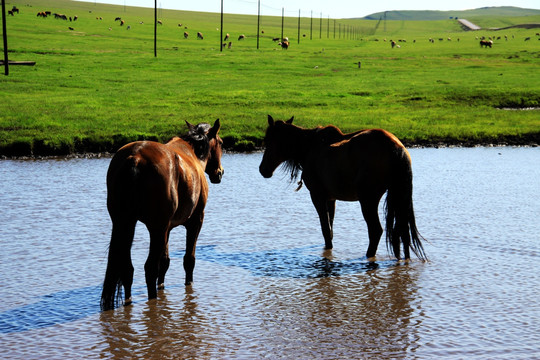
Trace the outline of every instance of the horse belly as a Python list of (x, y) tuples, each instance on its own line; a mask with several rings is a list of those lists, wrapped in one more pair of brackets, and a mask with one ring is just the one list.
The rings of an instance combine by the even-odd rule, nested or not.
[(204, 173), (201, 169), (186, 171), (181, 168), (180, 171), (179, 181), (177, 183), (177, 188), (175, 189), (176, 197), (176, 210), (171, 220), (173, 226), (183, 225), (187, 221), (189, 220), (196, 210), (202, 206), (204, 210), (206, 199), (205, 191), (208, 187)]
[(341, 153), (334, 157), (330, 157), (326, 167), (326, 171), (319, 171), (319, 175), (322, 179), (328, 193), (333, 195), (336, 200), (349, 201), (358, 201), (363, 195), (371, 193), (380, 193), (386, 191), (388, 180), (388, 176), (387, 159), (379, 153), (371, 154), (365, 151), (359, 152), (350, 152), (346, 155)]

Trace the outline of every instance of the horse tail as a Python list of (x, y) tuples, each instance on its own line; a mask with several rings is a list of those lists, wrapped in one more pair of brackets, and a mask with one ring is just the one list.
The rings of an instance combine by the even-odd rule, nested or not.
[(121, 304), (122, 296), (122, 290), (121, 271), (118, 265), (118, 261), (115, 257), (113, 249), (116, 245), (113, 244), (113, 239), (112, 237), (109, 252), (109, 256), (102, 292), (100, 305), (103, 311), (113, 309)]
[[(122, 288), (124, 284), (122, 279), (126, 279), (130, 288), (133, 274), (133, 267), (131, 263), (130, 251), (134, 236), (136, 221), (136, 217), (130, 214), (134, 207), (129, 201), (136, 187), (139, 174), (136, 162), (133, 158), (129, 158), (112, 171), (113, 166), (112, 161), (107, 178), (107, 185), (108, 189), (107, 200), (109, 212), (113, 223), (109, 250), (107, 267), (101, 295), (101, 308), (103, 311), (113, 309), (122, 303)], [(125, 304), (129, 303), (132, 299), (125, 299)], [(119, 203), (123, 203), (120, 209)]]
[(393, 173), (386, 199), (386, 233), (387, 247), (391, 247), (396, 258), (400, 259), (400, 243), (403, 243), (405, 258), (409, 258), (409, 249), (411, 249), (418, 258), (422, 260), (427, 260), (422, 243), (422, 237), (417, 230), (413, 206), (412, 191), (413, 193), (413, 178), (410, 157), (408, 151), (403, 147), (399, 147), (393, 155), (392, 168)]

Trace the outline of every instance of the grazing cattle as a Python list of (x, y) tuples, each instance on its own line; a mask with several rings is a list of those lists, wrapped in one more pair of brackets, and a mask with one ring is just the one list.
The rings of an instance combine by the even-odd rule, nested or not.
[(225, 36), (223, 41), (227, 41), (229, 39), (230, 35), (228, 32)]
[(160, 20), (158, 20), (157, 23), (161, 25), (163, 25), (162, 21)]
[(121, 20), (120, 22), (120, 26), (123, 26), (125, 24), (124, 20)]
[(242, 40), (245, 39), (245, 35), (243, 34), (241, 34), (238, 38), (238, 40)]
[(73, 19), (73, 21), (76, 21), (78, 18), (78, 16), (74, 16)]
[(121, 17), (117, 17), (116, 16), (115, 21), (121, 21)]
[(75, 29), (73, 27), (69, 27), (69, 30), (73, 31)]
[(530, 37), (526, 37), (524, 41), (529, 41), (531, 38)]
[(200, 32), (197, 33), (197, 38), (203, 40), (204, 38), (202, 33)]
[(179, 22), (178, 27), (182, 27), (182, 24), (180, 23)]
[(12, 10), (8, 10), (8, 15), (14, 16), (14, 14)]
[(37, 15), (37, 17), (41, 17), (46, 18), (47, 16), (48, 15), (44, 12), (38, 12)]
[(129, 30), (131, 29), (130, 25), (128, 25), (126, 29)]
[(493, 41), (491, 40), (480, 40), (480, 46), (482, 47), (486, 47), (487, 49), (487, 47), (491, 48), (493, 44)]
[(11, 11), (14, 13), (17, 12), (15, 13), (19, 14), (19, 9), (15, 6), (13, 6)]
[(391, 41), (391, 46), (393, 49), (396, 45), (396, 42), (392, 40)]
[(228, 49), (231, 49), (232, 45), (232, 42), (229, 42), (228, 45)]
[(283, 41), (278, 44), (279, 45), (283, 48), (282, 49), (288, 50), (290, 43), (289, 45), (289, 41)]
[(275, 42), (280, 40), (279, 37), (275, 37), (277, 38), (274, 38), (271, 40)]
[(188, 32), (184, 32), (184, 37), (186, 40), (189, 36), (189, 33)]
[(56, 19), (66, 20), (67, 22), (67, 16), (64, 14), (55, 13), (55, 15), (54, 13)]

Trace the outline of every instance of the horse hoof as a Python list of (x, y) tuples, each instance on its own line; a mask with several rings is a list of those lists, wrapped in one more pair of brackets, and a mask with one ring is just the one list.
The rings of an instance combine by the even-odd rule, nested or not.
[(161, 290), (165, 289), (165, 287), (164, 283), (160, 284), (157, 286), (158, 291), (159, 290)]
[(132, 299), (131, 297), (127, 299), (126, 299), (124, 303), (124, 306), (127, 306), (132, 305)]

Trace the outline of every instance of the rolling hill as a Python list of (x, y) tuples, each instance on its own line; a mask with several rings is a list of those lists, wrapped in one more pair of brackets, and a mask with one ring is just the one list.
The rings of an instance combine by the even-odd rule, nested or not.
[(515, 17), (536, 16), (540, 15), (540, 10), (536, 9), (527, 9), (509, 6), (505, 6), (503, 7), (485, 7), (476, 9), (466, 10), (437, 11), (433, 10), (416, 11), (414, 10), (395, 10), (371, 14), (362, 18), (368, 20), (377, 20), (381, 19), (392, 20), (411, 20), (415, 21), (436, 20), (443, 20), (451, 18), (464, 18), (487, 17)]

